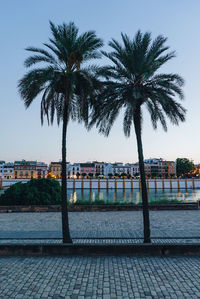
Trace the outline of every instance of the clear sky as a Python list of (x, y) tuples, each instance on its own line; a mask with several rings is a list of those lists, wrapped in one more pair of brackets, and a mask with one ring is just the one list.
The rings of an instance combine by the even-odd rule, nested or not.
[[(183, 104), (188, 111), (186, 122), (177, 127), (173, 126), (169, 123), (167, 134), (159, 127), (157, 131), (153, 131), (148, 113), (144, 113), (143, 138), (144, 154), (146, 158), (153, 157), (161, 157), (172, 160), (178, 157), (186, 157), (200, 163), (200, 139), (199, 135), (200, 109), (200, 0), (170, 0), (166, 1), (156, 0), (103, 0), (99, 1), (89, 0), (36, 0), (32, 1), (22, 0), (15, 1), (11, 0), (4, 1), (0, 0), (0, 7), (0, 91), (0, 160), (12, 161), (20, 159), (37, 160), (48, 162), (59, 160), (61, 156), (61, 127), (57, 127), (56, 122), (53, 127), (45, 125), (41, 128), (40, 119), (40, 98), (36, 99), (34, 104), (26, 111), (17, 91), (17, 81), (26, 73), (23, 63), (28, 54), (24, 49), (28, 46), (40, 47), (43, 42), (47, 42), (50, 35), (49, 20), (57, 24), (65, 22), (74, 21), (81, 31), (95, 30), (99, 37), (103, 38), (105, 42), (105, 49), (108, 49), (107, 43), (111, 37), (119, 39), (122, 31), (132, 37), (139, 28), (143, 31), (151, 31), (155, 38), (159, 33), (168, 37), (168, 45), (177, 52), (177, 56), (164, 67), (163, 71), (179, 73), (187, 81), (184, 88), (185, 98)], [(120, 116), (108, 138), (99, 135), (95, 128), (88, 133), (82, 125), (71, 122), (68, 129), (67, 144), (67, 160), (73, 162), (94, 160), (132, 162), (137, 161), (137, 151), (134, 130), (130, 138), (125, 138), (122, 129), (122, 120)]]

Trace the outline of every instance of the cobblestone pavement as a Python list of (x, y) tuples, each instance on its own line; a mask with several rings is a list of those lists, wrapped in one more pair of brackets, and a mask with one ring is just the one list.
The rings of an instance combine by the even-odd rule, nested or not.
[(0, 299), (45, 299), (50, 298), (54, 299), (69, 298), (73, 299), (96, 298), (104, 298), (102, 299), (116, 298), (200, 298), (200, 259), (193, 257), (164, 258), (152, 257), (59, 257), (5, 257), (0, 259)]
[[(72, 238), (143, 238), (143, 228), (142, 211), (119, 211), (117, 212), (73, 212), (69, 213), (70, 231), (71, 231)], [(61, 215), (59, 212), (49, 213), (4, 213), (0, 214), (0, 238), (10, 237), (29, 238), (61, 238)], [(172, 238), (182, 238), (186, 237), (191, 238), (200, 237), (200, 210), (193, 210), (189, 211), (150, 211), (151, 233), (152, 237), (161, 238), (165, 237)]]

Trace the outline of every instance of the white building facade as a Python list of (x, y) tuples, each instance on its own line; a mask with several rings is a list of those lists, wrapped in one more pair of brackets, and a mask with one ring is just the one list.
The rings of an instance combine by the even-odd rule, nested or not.
[(95, 165), (95, 169), (96, 175), (105, 175), (104, 172), (104, 167), (105, 163), (103, 162), (93, 161), (93, 162)]
[(0, 161), (0, 179), (12, 179), (14, 174), (14, 163), (9, 162), (7, 163), (4, 161)]
[(139, 167), (139, 163), (134, 163), (136, 164), (132, 164), (132, 176), (135, 177), (139, 176), (140, 172)]
[(38, 178), (46, 178), (48, 171), (48, 167), (46, 163), (42, 162), (37, 162), (36, 166), (37, 174)]
[(114, 175), (121, 175), (126, 174), (128, 177), (128, 175), (132, 176), (132, 169), (131, 164), (125, 164), (125, 165), (122, 163), (114, 163), (113, 165), (113, 169)]
[(72, 163), (74, 164), (69, 164), (68, 167), (68, 173), (70, 173), (70, 177), (75, 178), (79, 177), (80, 175), (80, 163)]
[(104, 174), (105, 178), (109, 178), (109, 176), (114, 175), (113, 164), (109, 163), (104, 163)]

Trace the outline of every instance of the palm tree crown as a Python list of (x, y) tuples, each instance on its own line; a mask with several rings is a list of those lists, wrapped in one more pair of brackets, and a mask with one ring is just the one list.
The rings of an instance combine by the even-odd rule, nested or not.
[(157, 122), (160, 121), (165, 131), (167, 127), (165, 116), (167, 116), (173, 124), (177, 124), (181, 121), (185, 121), (185, 114), (186, 110), (173, 98), (177, 95), (181, 99), (183, 99), (182, 87), (184, 83), (183, 79), (178, 74), (157, 74), (157, 72), (163, 64), (175, 56), (175, 52), (165, 52), (170, 48), (165, 46), (166, 38), (159, 36), (153, 41), (151, 39), (151, 33), (142, 34), (139, 30), (132, 41), (126, 34), (121, 34), (122, 38), (123, 44), (113, 39), (109, 44), (112, 49), (110, 53), (103, 52), (104, 55), (111, 60), (112, 64), (101, 69), (101, 74), (106, 80), (104, 88), (97, 103), (96, 109), (93, 113), (92, 118), (91, 125), (95, 123), (101, 132), (107, 136), (121, 108), (125, 108), (123, 127), (125, 135), (129, 137), (134, 114), (139, 109), (140, 116), (142, 116), (141, 106), (145, 104), (150, 114), (152, 122), (154, 128), (157, 128)]
[(35, 64), (42, 63), (40, 68), (33, 69), (26, 74), (19, 82), (19, 91), (21, 96), (24, 101), (26, 107), (29, 107), (33, 100), (42, 92), (41, 111), (41, 120), (43, 124), (43, 116), (46, 115), (49, 121), (53, 123), (55, 111), (57, 112), (57, 117), (58, 125), (63, 116), (64, 103), (67, 103), (67, 115), (73, 119), (84, 120), (87, 122), (88, 107), (94, 93), (94, 88), (97, 83), (95, 75), (96, 66), (86, 66), (86, 64), (89, 60), (99, 58), (101, 56), (99, 49), (103, 44), (102, 40), (97, 37), (94, 31), (88, 31), (78, 36), (78, 29), (74, 23), (64, 24), (57, 26), (50, 22), (52, 36), (49, 40), (49, 43), (44, 43), (45, 49), (29, 47), (25, 50), (36, 53), (32, 56), (28, 57), (25, 61), (25, 67), (29, 68)]

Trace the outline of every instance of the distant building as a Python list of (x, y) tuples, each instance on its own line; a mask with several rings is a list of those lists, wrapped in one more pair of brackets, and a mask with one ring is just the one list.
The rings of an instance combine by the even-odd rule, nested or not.
[(62, 163), (60, 162), (51, 162), (49, 167), (50, 175), (52, 175), (54, 177), (59, 179), (60, 177), (61, 179), (62, 167)]
[(100, 175), (104, 175), (104, 167), (105, 163), (103, 162), (94, 161), (93, 164), (94, 162), (95, 168), (96, 176)]
[(1, 160), (0, 161), (0, 178), (3, 178), (3, 173), (5, 161)]
[(165, 178), (175, 177), (176, 175), (176, 163), (173, 161), (166, 161), (160, 158), (160, 159), (155, 158), (152, 158), (144, 160), (145, 166), (145, 172), (147, 177), (151, 177), (152, 178), (156, 177)]
[(139, 167), (139, 163), (134, 163), (136, 164), (132, 164), (132, 175), (133, 177), (137, 177), (140, 173)]
[(75, 164), (71, 164), (70, 167), (70, 177), (75, 178), (79, 177), (80, 175), (81, 170), (80, 169), (80, 163), (73, 163)]
[(26, 179), (37, 178), (37, 162), (35, 161), (27, 161), (24, 160), (20, 161), (15, 161), (14, 164), (14, 178), (17, 179)]
[[(62, 162), (60, 161), (58, 162), (51, 162), (49, 168), (49, 175), (54, 177), (58, 179), (61, 179), (62, 169)], [(71, 165), (68, 161), (66, 164), (66, 171), (67, 177), (70, 177), (71, 175)]]
[(135, 164), (130, 163), (126, 163), (124, 166), (126, 167), (127, 171), (126, 170), (127, 175), (132, 176), (130, 177), (135, 177), (133, 176), (138, 173), (137, 172), (136, 170), (139, 166)]
[(114, 175), (113, 164), (109, 163), (105, 163), (104, 166), (104, 176), (107, 178), (109, 178), (109, 175)]
[(14, 170), (13, 177), (16, 179), (22, 179), (41, 178), (45, 178), (47, 175), (47, 170), (48, 166), (44, 162), (30, 161), (23, 160), (21, 161), (15, 161), (14, 164)]
[(80, 172), (81, 176), (85, 176), (83, 175), (86, 174), (88, 176), (90, 173), (92, 178), (92, 176), (94, 177), (96, 173), (96, 171), (95, 164), (93, 163), (88, 162), (86, 163), (80, 163)]
[(116, 174), (120, 175), (124, 174), (128, 175), (132, 175), (132, 173), (131, 164), (125, 164), (125, 165), (122, 163), (117, 162), (113, 164), (113, 169), (114, 175)]
[(46, 164), (43, 162), (37, 162), (36, 168), (37, 172), (37, 177), (40, 178), (46, 178), (47, 174), (47, 170), (48, 168), (47, 164)]
[(7, 163), (4, 161), (0, 161), (0, 178), (3, 179), (9, 179), (13, 178), (14, 168), (14, 163), (8, 162)]

